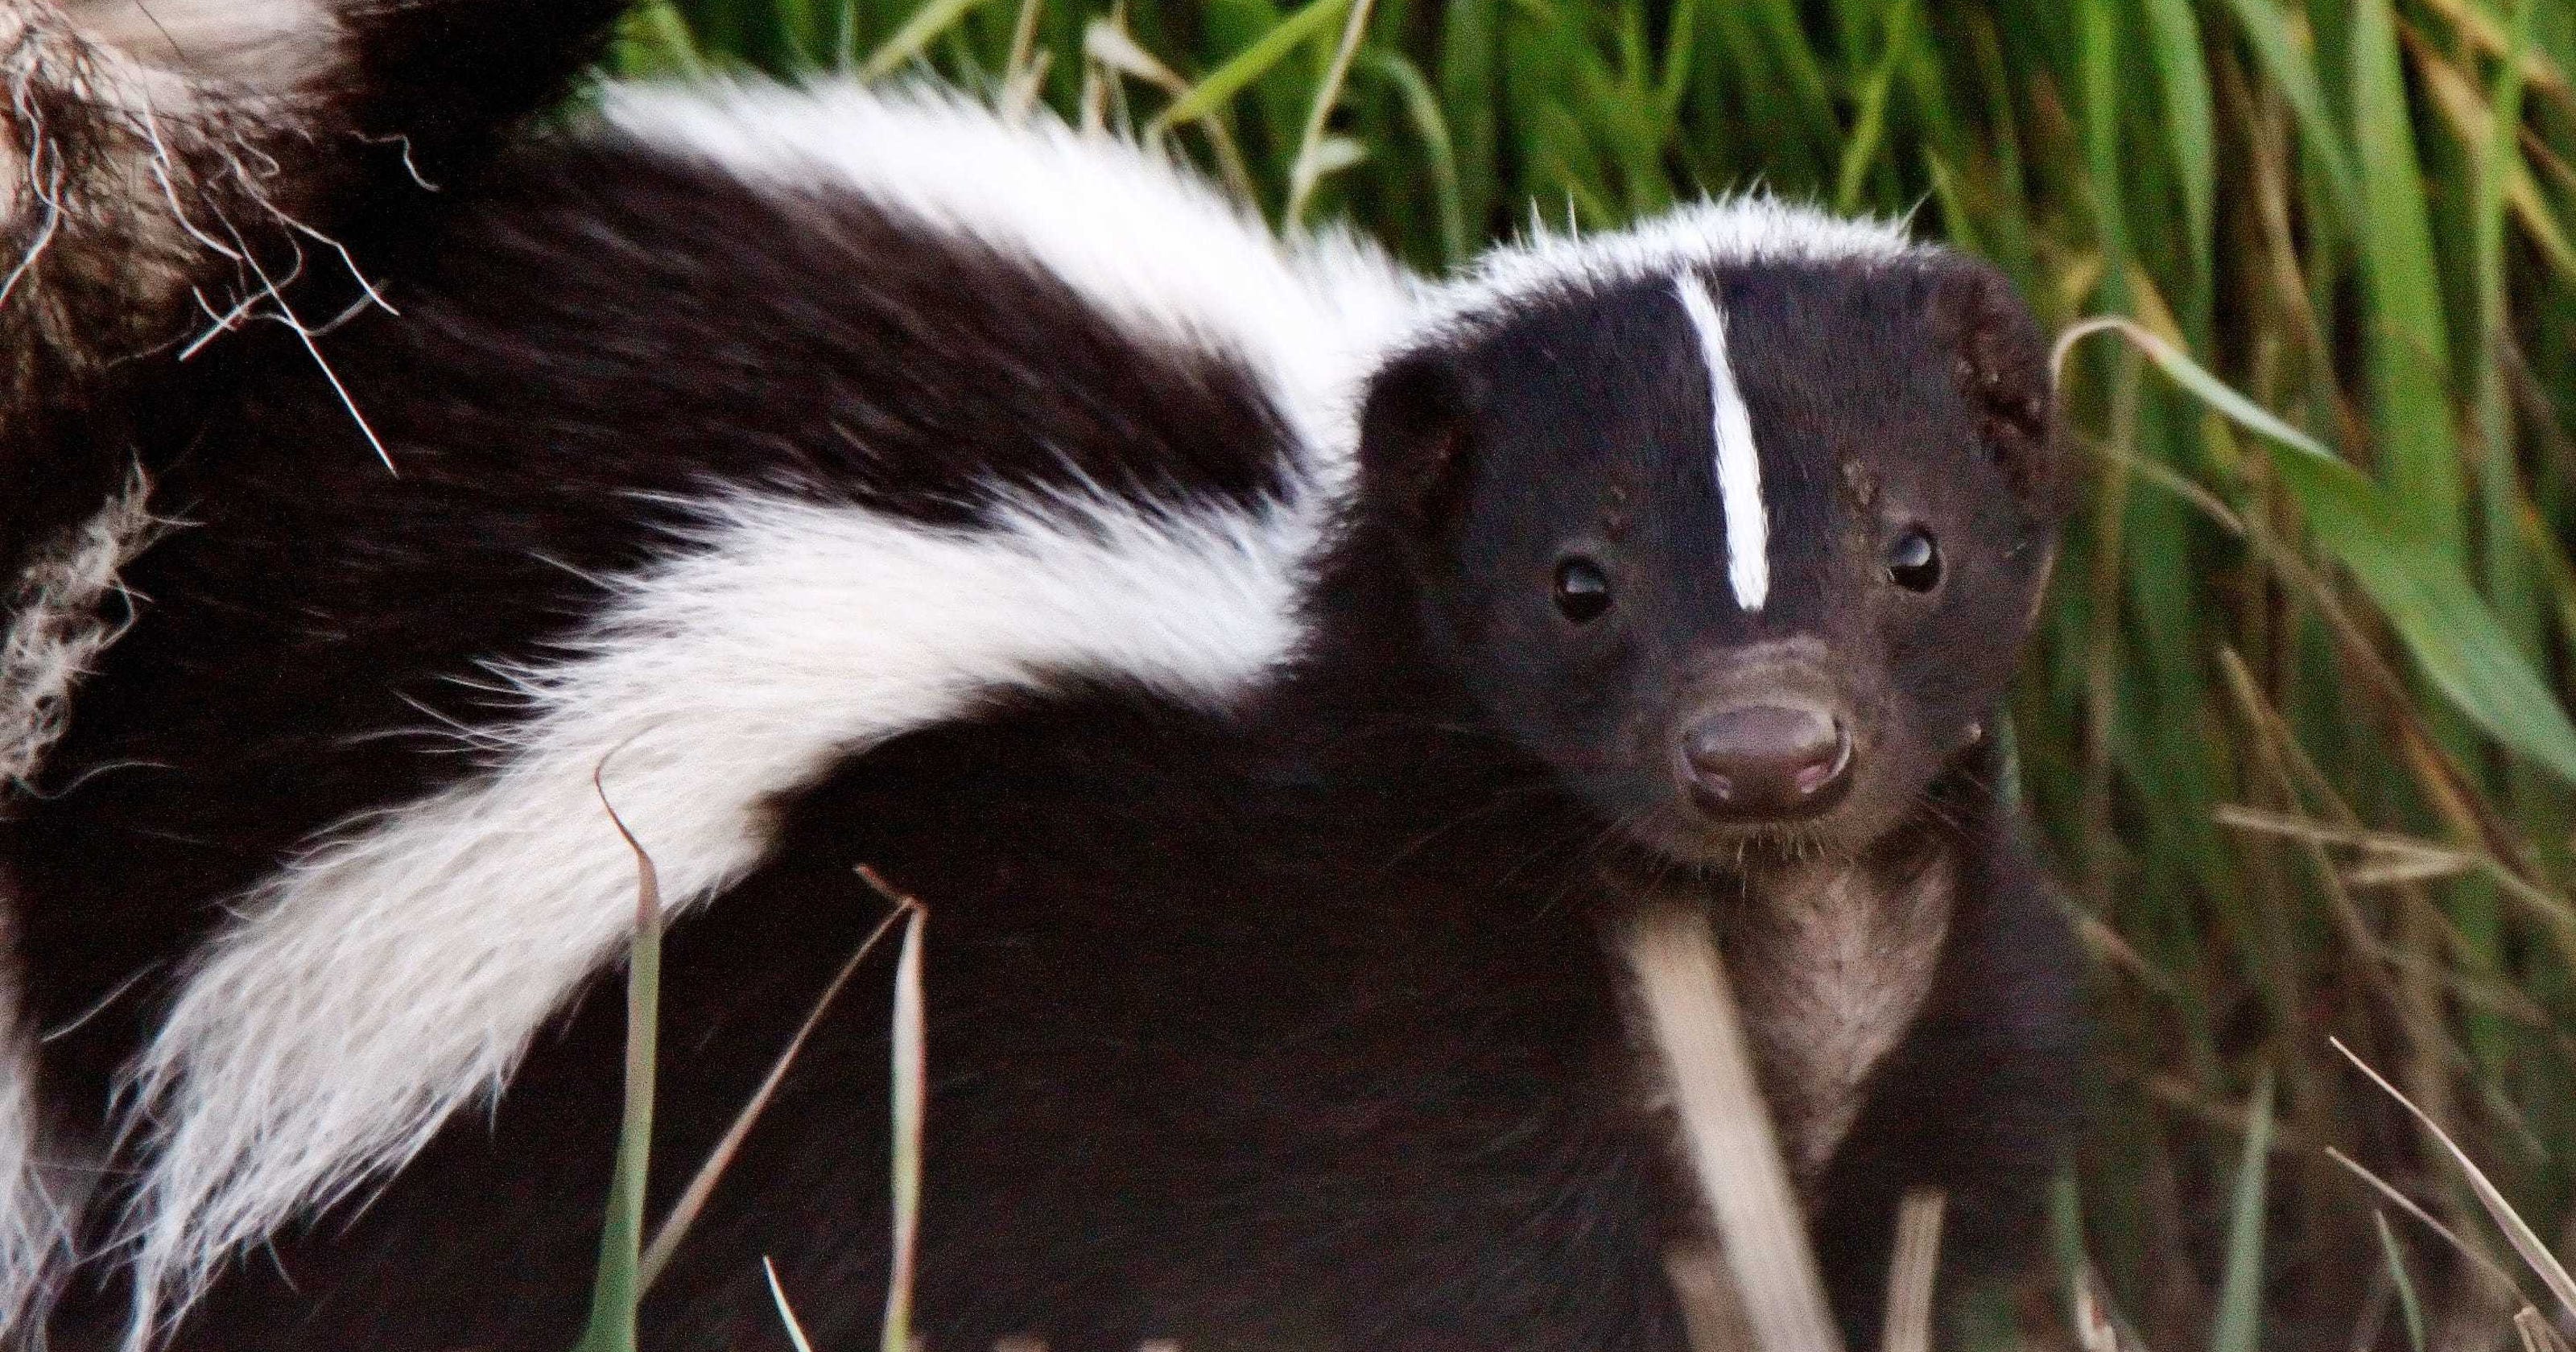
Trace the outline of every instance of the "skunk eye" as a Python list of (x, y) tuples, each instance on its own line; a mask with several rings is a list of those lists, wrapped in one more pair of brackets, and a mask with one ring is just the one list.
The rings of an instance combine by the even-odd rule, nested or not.
[(1605, 573), (1594, 561), (1581, 556), (1570, 556), (1559, 563), (1554, 576), (1554, 601), (1561, 613), (1576, 623), (1588, 622), (1605, 612), (1611, 604), (1610, 583)]
[(1942, 574), (1942, 564), (1937, 544), (1928, 532), (1918, 527), (1906, 530), (1893, 541), (1885, 556), (1886, 575), (1896, 585), (1917, 593), (1928, 593), (1939, 584)]

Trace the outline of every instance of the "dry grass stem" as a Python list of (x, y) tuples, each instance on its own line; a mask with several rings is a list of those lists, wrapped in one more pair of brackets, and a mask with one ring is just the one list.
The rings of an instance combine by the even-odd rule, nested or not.
[(639, 1263), (638, 1288), (648, 1290), (669, 1261), (751, 1129), (770, 1102), (797, 1056), (845, 985), (898, 919), (904, 918), (911, 908), (903, 907), (887, 915), (834, 975), (763, 1079), (656, 1230)]
[(1689, 1158), (1701, 1186), (1760, 1352), (1840, 1352), (1841, 1340), (1826, 1305), (1796, 1194), (1792, 1188), (1770, 1115), (1758, 1088), (1731, 992), (1705, 917), (1683, 908), (1649, 907), (1625, 936), (1626, 957), (1635, 975), (1652, 1038), (1668, 1079)]
[(2499, 1292), (2521, 1299), (2520, 1287), (2510, 1273), (2392, 1184), (2334, 1147), (2326, 1147), (2323, 1153), (2416, 1221), (2426, 1227), (2495, 1284)]
[(1947, 1193), (1935, 1188), (1914, 1188), (1903, 1197), (1897, 1221), (1897, 1235), (1891, 1264), (1882, 1344), (1883, 1352), (1931, 1352), (1934, 1315), (1934, 1301)]
[(813, 1352), (812, 1346), (794, 1313), (780, 1283), (772, 1261), (764, 1256), (762, 1263), (765, 1278), (782, 1325), (793, 1347), (795, 1352)]

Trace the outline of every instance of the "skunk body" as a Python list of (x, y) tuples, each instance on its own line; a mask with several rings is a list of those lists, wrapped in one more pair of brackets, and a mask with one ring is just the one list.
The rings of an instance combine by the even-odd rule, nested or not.
[[(655, 861), (669, 912), (654, 1211), (712, 1146), (881, 905), (854, 871), (868, 864), (930, 905), (931, 1097), (919, 1326), (935, 1347), (1032, 1332), (1058, 1346), (1681, 1347), (1665, 1255), (1701, 1237), (1604, 938), (1648, 904), (1703, 909), (1721, 930), (1843, 1313), (1867, 1327), (1897, 1193), (1917, 1182), (1951, 1189), (1954, 1252), (2003, 1248), (2063, 1113), (2071, 1025), (2066, 947), (1980, 739), (2044, 576), (2059, 495), (2036, 335), (1991, 273), (1888, 232), (1755, 202), (1697, 208), (1627, 235), (1506, 252), (1470, 281), (1430, 290), (1334, 237), (1286, 251), (1214, 196), (1133, 152), (916, 95), (612, 93), (599, 129), (524, 145), (379, 255), (387, 300), (312, 343), (280, 326), (231, 334), (201, 404), (136, 444), (165, 534), (120, 574), (147, 602), (81, 686), (67, 728), (0, 832), (21, 971), (23, 1216), (70, 1215), (85, 1267), (23, 1261), (18, 1299), (58, 1289), (55, 1346), (394, 1348), (564, 1346), (582, 1321), (615, 1125), (623, 1016), (613, 968), (635, 905), (633, 861), (591, 791), (592, 772)], [(818, 1346), (872, 1333), (885, 1271), (883, 1006), (853, 994), (832, 1007), (645, 1310), (651, 1346), (784, 1346), (758, 1260), (775, 1263)]]

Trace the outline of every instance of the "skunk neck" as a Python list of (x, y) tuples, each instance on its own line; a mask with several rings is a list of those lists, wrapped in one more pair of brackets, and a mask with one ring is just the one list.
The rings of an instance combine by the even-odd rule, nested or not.
[(1605, 873), (1604, 885), (1625, 907), (1677, 906), (1707, 913), (1732, 979), (1742, 1026), (1791, 1173), (1811, 1203), (1840, 1147), (1858, 1121), (1874, 1073), (1922, 1017), (1942, 974), (1963, 905), (1973, 905), (1978, 843), (1992, 838), (1996, 755), (1983, 744), (1962, 751), (1926, 792), (1916, 813), (1854, 856), (1752, 859), (1742, 869), (1682, 878), (1672, 873), (1647, 885)]

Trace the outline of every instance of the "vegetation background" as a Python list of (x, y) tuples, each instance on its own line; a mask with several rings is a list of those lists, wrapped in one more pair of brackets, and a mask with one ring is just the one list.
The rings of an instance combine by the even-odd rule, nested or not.
[[(2437, 1145), (2329, 1045), (2337, 1036), (2452, 1132), (2552, 1248), (2576, 1248), (2575, 736), (2563, 708), (2576, 646), (2576, 351), (2576, 0), (1097, 0), (657, 0), (632, 20), (614, 60), (625, 73), (851, 70), (874, 79), (919, 71), (1168, 145), (1234, 184), (1284, 230), (1346, 218), (1430, 271), (1459, 267), (1487, 241), (1530, 229), (1600, 229), (1704, 192), (1759, 186), (1847, 210), (1893, 214), (2000, 263), (2051, 325), (2125, 315), (2135, 326), (2072, 348), (2062, 392), (2097, 472), (2014, 716), (2023, 777), (2093, 956), (2092, 1118), (2058, 1192), (2055, 1288), (1969, 1304), (1970, 1341), (2009, 1346), (2015, 1325), (2064, 1327), (2093, 1271), (2132, 1337), (2156, 1349), (2542, 1347), (2552, 1335), (2513, 1311), (2552, 1300)], [(2413, 1216), (2333, 1158), (2339, 1151), (2421, 1206)]]

